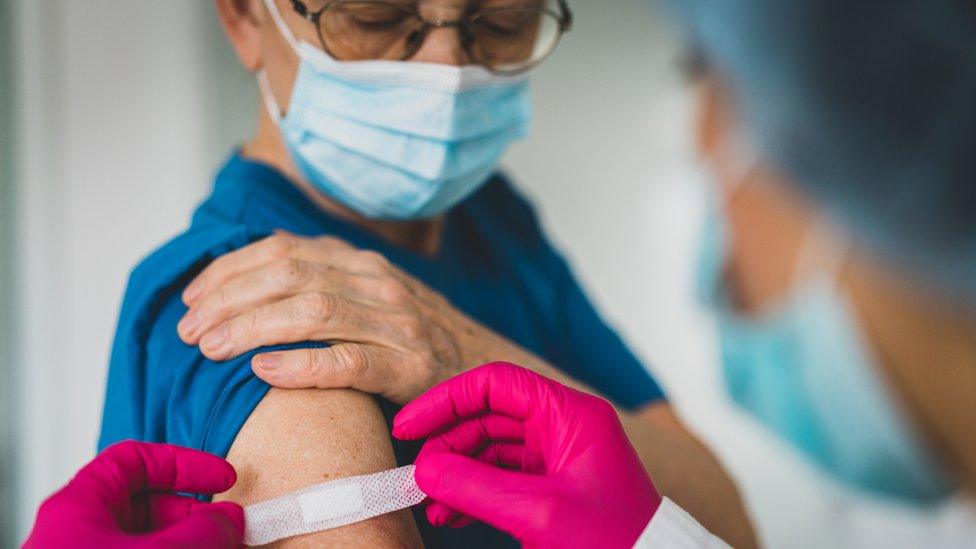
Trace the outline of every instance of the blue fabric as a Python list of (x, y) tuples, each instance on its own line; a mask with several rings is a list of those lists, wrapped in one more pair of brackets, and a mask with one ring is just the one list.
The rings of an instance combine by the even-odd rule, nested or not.
[[(243, 424), (269, 388), (250, 372), (251, 354), (219, 364), (208, 360), (194, 347), (185, 345), (177, 336), (176, 325), (186, 309), (181, 300), (182, 289), (213, 259), (283, 228), (300, 235), (334, 235), (362, 248), (376, 250), (438, 291), (471, 316), (599, 390), (623, 407), (634, 408), (662, 399), (662, 391), (617, 335), (603, 322), (578, 285), (568, 267), (542, 233), (532, 209), (500, 175), (449, 214), (442, 252), (432, 259), (392, 247), (353, 226), (324, 214), (277, 172), (263, 165), (234, 156), (219, 174), (211, 196), (197, 209), (189, 229), (144, 260), (131, 275), (113, 347), (99, 448), (124, 439), (174, 443), (225, 456)], [(414, 511), (427, 547), (516, 547), (509, 537), (480, 524), (460, 530), (432, 530), (421, 513)], [(418, 445), (393, 442), (397, 460), (402, 465), (413, 461)], [(380, 401), (389, 422), (397, 410), (390, 402)], [(281, 348), (316, 346), (309, 343)]]
[(743, 118), (757, 146), (803, 190), (821, 202), (873, 250), (915, 272), (919, 278), (976, 301), (976, 35), (976, 3), (959, 0), (670, 0), (695, 43), (731, 88)]

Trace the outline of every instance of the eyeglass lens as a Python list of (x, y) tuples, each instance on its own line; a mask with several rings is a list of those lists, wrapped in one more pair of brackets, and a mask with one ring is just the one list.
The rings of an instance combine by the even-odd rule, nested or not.
[[(477, 12), (469, 16), (459, 30), (462, 43), (475, 62), (496, 70), (517, 70), (541, 60), (552, 51), (559, 39), (561, 24), (556, 11), (550, 8), (552, 0), (501, 0), (479, 4)], [(412, 56), (419, 47), (429, 31), (412, 2), (362, 0), (338, 3), (322, 13), (318, 21), (320, 37), (328, 52), (339, 60), (402, 59)]]

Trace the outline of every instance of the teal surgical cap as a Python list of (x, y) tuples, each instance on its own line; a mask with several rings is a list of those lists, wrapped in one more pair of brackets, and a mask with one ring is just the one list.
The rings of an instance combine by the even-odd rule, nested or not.
[(820, 203), (871, 250), (909, 268), (928, 282), (976, 304), (976, 0), (670, 0), (693, 43), (730, 88), (750, 136), (768, 160), (789, 176), (790, 181)]

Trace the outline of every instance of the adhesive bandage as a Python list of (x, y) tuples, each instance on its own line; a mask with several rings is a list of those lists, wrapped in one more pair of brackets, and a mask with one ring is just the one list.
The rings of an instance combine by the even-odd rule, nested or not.
[(415, 505), (423, 501), (426, 497), (414, 480), (414, 466), (410, 465), (374, 474), (343, 478), (305, 488), (278, 498), (251, 505), (245, 509), (246, 530), (244, 543), (249, 546), (263, 545), (289, 537), (322, 531), (358, 522)]

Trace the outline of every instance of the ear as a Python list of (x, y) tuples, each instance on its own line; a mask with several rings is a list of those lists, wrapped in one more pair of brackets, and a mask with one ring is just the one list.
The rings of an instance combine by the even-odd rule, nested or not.
[(213, 0), (222, 26), (226, 34), (245, 69), (250, 72), (255, 72), (264, 66), (264, 49), (262, 37), (263, 20), (264, 16), (263, 6), (260, 0)]

